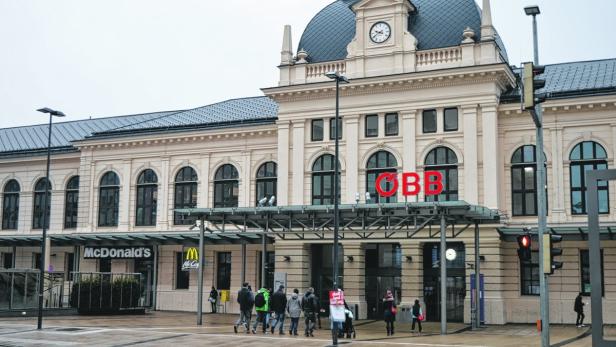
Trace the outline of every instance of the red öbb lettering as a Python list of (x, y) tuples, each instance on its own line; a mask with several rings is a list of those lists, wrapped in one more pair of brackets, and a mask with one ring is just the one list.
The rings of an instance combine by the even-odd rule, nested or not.
[[(377, 178), (375, 183), (378, 194), (383, 197), (390, 197), (395, 195), (400, 185), (397, 173), (382, 173)], [(444, 188), (442, 174), (437, 171), (425, 171), (423, 177), (423, 184), (426, 197), (427, 196), (441, 194)], [(421, 192), (422, 188), (419, 174), (414, 172), (401, 173), (402, 196), (413, 196), (417, 195)], [(382, 187), (384, 186), (388, 187), (385, 189)]]

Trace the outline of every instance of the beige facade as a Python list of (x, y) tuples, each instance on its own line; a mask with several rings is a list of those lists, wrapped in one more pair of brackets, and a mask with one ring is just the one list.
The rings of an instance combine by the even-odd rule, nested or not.
[[(516, 76), (493, 39), (491, 20), (484, 15), (481, 40), (474, 40), (474, 34), (460, 32), (460, 45), (424, 51), (417, 48), (417, 38), (403, 26), (411, 6), (405, 1), (363, 1), (356, 3), (357, 33), (347, 49), (348, 57), (340, 61), (309, 63), (299, 51), (295, 57), (290, 40), (290, 29), (285, 30), (279, 86), (263, 89), (264, 94), (279, 103), (278, 117), (275, 123), (194, 130), (145, 132), (128, 136), (93, 137), (74, 142), (75, 152), (52, 155), (51, 170), (52, 191), (50, 233), (59, 234), (182, 232), (189, 226), (174, 224), (175, 178), (180, 168), (192, 167), (198, 175), (197, 207), (214, 207), (214, 176), (223, 164), (232, 164), (239, 172), (238, 207), (256, 206), (256, 172), (264, 162), (277, 162), (277, 206), (312, 204), (312, 166), (321, 155), (334, 153), (334, 143), (329, 134), (335, 94), (334, 84), (325, 77), (325, 72), (333, 69), (346, 73), (352, 83), (341, 86), (342, 137), (340, 147), (342, 203), (355, 203), (359, 191), (362, 204), (367, 187), (367, 162), (372, 155), (383, 150), (395, 156), (398, 172), (424, 172), (427, 154), (437, 147), (449, 147), (457, 156), (458, 199), (502, 211), (501, 225), (481, 226), (482, 273), (485, 277), (486, 323), (491, 324), (534, 322), (539, 316), (538, 296), (522, 295), (520, 266), (515, 243), (502, 239), (495, 228), (536, 226), (536, 216), (513, 216), (511, 159), (518, 147), (535, 144), (535, 128), (528, 113), (520, 111), (519, 103), (501, 103), (501, 96), (516, 85)], [(614, 167), (616, 154), (616, 94), (550, 99), (544, 104), (545, 152), (547, 158), (548, 226), (584, 227), (587, 217), (572, 214), (571, 200), (570, 153), (577, 144), (591, 140), (601, 145), (607, 153), (607, 167)], [(38, 235), (42, 230), (32, 228), (33, 192), (37, 180), (44, 177), (45, 156), (0, 156), (0, 188), (13, 179), (21, 185), (17, 230), (0, 230), (0, 236)], [(551, 322), (574, 323), (573, 301), (581, 286), (581, 250), (589, 248), (586, 241), (564, 241), (563, 268), (550, 277)], [(195, 311), (196, 273), (191, 273), (189, 289), (175, 289), (175, 255), (183, 246), (158, 246), (158, 267), (156, 309)], [(268, 248), (275, 252), (275, 272), (287, 272), (288, 287), (304, 290), (314, 284), (310, 242), (278, 240)], [(392, 243), (384, 239), (343, 241), (345, 261), (344, 282), (348, 303), (358, 305), (360, 318), (368, 315), (366, 285), (366, 246), (375, 243)], [(401, 305), (410, 305), (416, 298), (424, 300), (424, 246), (432, 241), (424, 231), (414, 238), (399, 242), (401, 251)], [(241, 285), (241, 245), (206, 246), (204, 277), (207, 298), (209, 286), (216, 286), (216, 252), (231, 252), (231, 300), (226, 309), (236, 313), (235, 294)], [(155, 227), (135, 226), (137, 178), (144, 169), (152, 169), (158, 177)], [(111, 170), (120, 177), (118, 226), (98, 227), (101, 176)], [(604, 250), (605, 322), (616, 323), (616, 241), (601, 241)], [(77, 229), (64, 229), (65, 189), (68, 180), (77, 174), (80, 179)], [(259, 245), (248, 245), (245, 278), (254, 286), (259, 282)], [(393, 36), (385, 46), (376, 44), (368, 39), (370, 26), (379, 20), (391, 23)], [(32, 268), (33, 247), (0, 247), (0, 253), (16, 252), (16, 268)], [(601, 216), (603, 225), (616, 225), (616, 182), (609, 182), (609, 212)], [(473, 231), (468, 229), (452, 242), (463, 242), (468, 263), (474, 258)], [(50, 261), (56, 270), (65, 270), (64, 254), (74, 249), (52, 246)], [(470, 321), (470, 267), (465, 268), (464, 321)], [(444, 130), (444, 109), (457, 109), (458, 130)], [(436, 132), (424, 133), (423, 110), (436, 110)], [(385, 114), (398, 114), (398, 133), (388, 137), (385, 132)], [(378, 132), (376, 137), (365, 137), (367, 115), (378, 115)], [(324, 119), (323, 141), (312, 141), (312, 120)], [(112, 271), (134, 272), (131, 260), (112, 261)], [(96, 261), (80, 259), (80, 271), (97, 271)], [(0, 205), (5, 193), (0, 190)], [(426, 200), (422, 193), (416, 201)]]

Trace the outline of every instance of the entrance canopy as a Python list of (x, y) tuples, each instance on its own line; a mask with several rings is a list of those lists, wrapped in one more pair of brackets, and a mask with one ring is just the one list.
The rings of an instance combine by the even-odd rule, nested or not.
[[(81, 245), (94, 246), (137, 246), (160, 245), (197, 245), (199, 242), (199, 232), (197, 230), (188, 232), (167, 232), (145, 233), (111, 233), (101, 234), (97, 233), (85, 234), (68, 234), (58, 235), (50, 234), (50, 238), (52, 246), (77, 246)], [(232, 232), (226, 233), (205, 233), (204, 238), (204, 244), (258, 244), (262, 243), (262, 232), (257, 233), (251, 232), (244, 233)], [(0, 236), (0, 246), (36, 246), (40, 245), (41, 235), (29, 235), (27, 236)], [(267, 238), (267, 243), (272, 243), (273, 236)]]
[[(441, 230), (437, 227), (433, 232), (431, 227), (440, 225), (442, 215), (449, 226), (460, 226), (461, 229), (452, 228), (452, 237), (455, 237), (472, 225), (479, 224), (499, 224), (500, 216), (498, 211), (460, 201), (454, 202), (424, 202), (373, 204), (347, 204), (339, 205), (340, 216), (339, 229), (341, 239), (366, 239), (370, 238), (403, 239), (411, 238), (427, 227), (430, 238), (436, 237)], [(242, 233), (260, 231), (273, 234), (282, 239), (300, 239), (325, 240), (333, 237), (333, 205), (303, 206), (242, 207), (236, 208), (209, 208), (177, 209), (176, 212), (203, 220), (206, 224), (206, 230), (217, 236), (229, 231)]]

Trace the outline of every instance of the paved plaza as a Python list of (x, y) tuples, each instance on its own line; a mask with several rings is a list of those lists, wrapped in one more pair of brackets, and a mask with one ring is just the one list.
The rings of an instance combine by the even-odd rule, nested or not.
[[(237, 319), (237, 315), (213, 314), (204, 314), (204, 327), (197, 327), (195, 323), (195, 314), (174, 312), (157, 312), (139, 316), (87, 317), (78, 316), (45, 318), (44, 331), (36, 331), (36, 318), (0, 318), (0, 346), (192, 346), (327, 346), (331, 343), (329, 330), (317, 330), (313, 338), (272, 335), (233, 333), (232, 322)], [(341, 339), (341, 345), (352, 346), (384, 346), (459, 347), (484, 346), (513, 347), (538, 346), (540, 342), (539, 335), (532, 325), (519, 325), (492, 326), (476, 331), (471, 331), (461, 324), (449, 324), (450, 335), (440, 337), (438, 323), (425, 323), (423, 336), (416, 336), (410, 333), (410, 325), (406, 323), (397, 323), (395, 336), (386, 337), (384, 323), (380, 321), (361, 321), (356, 323), (357, 338), (353, 340)], [(577, 329), (572, 326), (553, 326), (551, 330), (553, 346), (591, 346), (591, 340), (587, 329)], [(327, 326), (327, 321), (323, 320), (323, 327)]]

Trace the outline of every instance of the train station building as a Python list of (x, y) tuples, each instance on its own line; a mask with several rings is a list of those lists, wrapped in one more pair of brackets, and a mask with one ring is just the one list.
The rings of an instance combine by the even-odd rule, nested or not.
[[(418, 299), (425, 304), (428, 321), (440, 320), (439, 218), (446, 214), (447, 245), (456, 255), (447, 261), (447, 314), (450, 321), (469, 322), (476, 231), (479, 235), (479, 255), (482, 280), (482, 321), (488, 324), (531, 323), (539, 318), (539, 252), (528, 265), (519, 262), (515, 237), (528, 227), (537, 229), (535, 127), (529, 114), (520, 110), (519, 62), (512, 62), (492, 20), (489, 0), (483, 0), (480, 7), (472, 0), (336, 0), (316, 14), (304, 30), (299, 43), (293, 46), (290, 27), (285, 26), (279, 63), (279, 84), (262, 88), (262, 97), (238, 98), (190, 109), (54, 123), (52, 143), (47, 269), (63, 273), (68, 284), (73, 272), (142, 273), (145, 305), (157, 310), (196, 311), (197, 271), (182, 271), (187, 249), (198, 244), (198, 215), (206, 219), (204, 286), (231, 291), (226, 312), (239, 312), (234, 298), (244, 279), (256, 287), (273, 287), (275, 277), (283, 276), (289, 289), (314, 287), (323, 300), (332, 285), (333, 266), (338, 266), (347, 302), (357, 308), (359, 318), (382, 318), (381, 300), (386, 289), (391, 289), (402, 308)], [(585, 171), (614, 167), (616, 154), (616, 59), (548, 64), (545, 71), (547, 100), (543, 106), (547, 181), (548, 213), (548, 229), (563, 235), (563, 268), (550, 277), (551, 323), (574, 323), (573, 302), (578, 293), (590, 294)], [(0, 128), (0, 265), (5, 269), (33, 269), (39, 267), (48, 125)], [(616, 184), (610, 181), (599, 188), (605, 323), (616, 324)], [(436, 196), (379, 196), (374, 185), (378, 174), (437, 171), (444, 176), (444, 191)], [(336, 69), (351, 81), (340, 86), (341, 256), (338, 265), (332, 264), (332, 212), (334, 172), (335, 83), (324, 74)], [(0, 297), (0, 311), (16, 304)], [(195, 215), (178, 212), (193, 208)]]

